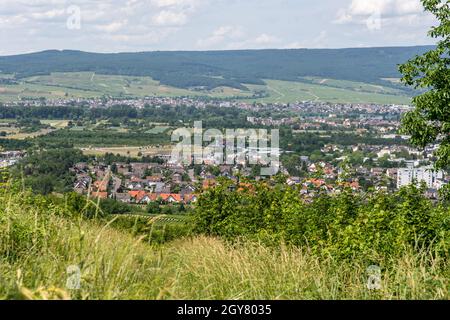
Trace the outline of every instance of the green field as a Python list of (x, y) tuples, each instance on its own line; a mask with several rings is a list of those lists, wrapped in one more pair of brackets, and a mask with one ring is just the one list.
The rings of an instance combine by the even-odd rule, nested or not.
[(153, 128), (145, 132), (145, 133), (154, 134), (162, 134), (166, 132), (166, 131), (170, 129), (170, 127), (168, 126), (157, 126)]
[(169, 97), (190, 96), (209, 96), (214, 97), (241, 96), (247, 97), (251, 96), (252, 92), (245, 92), (229, 88), (217, 88), (211, 92), (181, 89), (162, 85), (149, 77), (133, 77), (109, 75), (99, 75), (89, 72), (75, 72), (73, 73), (53, 73), (50, 75), (29, 77), (23, 80), (18, 84), (10, 85), (0, 85), (0, 102), (17, 101), (23, 98), (45, 98), (49, 99), (64, 98), (95, 98), (105, 96), (120, 97), (124, 98), (128, 97), (165, 96)]
[[(410, 98), (405, 96), (403, 92), (397, 89), (364, 83), (330, 79), (304, 78), (302, 82), (296, 82), (273, 80), (266, 80), (266, 85), (246, 85), (250, 90), (246, 91), (225, 87), (219, 87), (210, 91), (196, 89), (189, 90), (166, 86), (162, 85), (149, 77), (139, 77), (104, 75), (100, 75), (90, 72), (76, 72), (72, 73), (53, 73), (49, 75), (31, 77), (22, 80), (17, 84), (0, 84), (0, 102), (17, 101), (24, 98), (33, 99), (44, 98), (48, 99), (67, 98), (93, 98), (106, 96), (126, 98), (152, 96), (165, 96), (169, 97), (190, 96), (206, 96), (216, 98), (228, 98), (233, 97), (248, 98), (248, 102), (283, 103), (289, 103), (301, 101), (311, 101), (339, 103), (367, 103), (406, 104), (410, 103)], [(264, 91), (268, 96), (262, 99), (252, 99), (254, 93)], [(10, 78), (10, 75), (0, 75), (4, 78)]]
[[(267, 84), (265, 88), (269, 91), (270, 97), (259, 100), (262, 102), (271, 103), (287, 103), (301, 101), (309, 101), (339, 103), (368, 103), (391, 104), (409, 104), (412, 100), (408, 97), (401, 94), (399, 90), (384, 87), (361, 83), (337, 80), (328, 80), (324, 79), (323, 82), (311, 83), (295, 82), (272, 80), (266, 80)], [(251, 86), (254, 91), (262, 86)]]
[(161, 146), (157, 147), (153, 146), (137, 147), (127, 146), (119, 147), (121, 146), (111, 147), (88, 147), (90, 148), (80, 146), (80, 148), (85, 155), (99, 156), (103, 156), (108, 153), (116, 155), (127, 156), (135, 158), (139, 158), (139, 155), (146, 156), (154, 156), (162, 154), (170, 155), (172, 148), (169, 144), (169, 146)]

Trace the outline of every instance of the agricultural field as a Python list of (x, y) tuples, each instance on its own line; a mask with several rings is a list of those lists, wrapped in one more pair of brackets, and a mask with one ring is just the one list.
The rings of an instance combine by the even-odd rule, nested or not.
[(104, 96), (123, 97), (167, 96), (167, 97), (190, 96), (206, 96), (217, 97), (240, 96), (251, 96), (253, 93), (229, 88), (218, 88), (212, 91), (202, 91), (181, 89), (162, 85), (149, 77), (134, 77), (107, 75), (100, 75), (90, 72), (75, 72), (73, 73), (53, 73), (50, 75), (36, 76), (24, 79), (19, 84), (9, 85), (0, 85), (0, 102), (13, 101), (17, 101), (23, 98), (44, 98), (48, 99), (63, 98), (95, 98)]
[(67, 120), (40, 120), (40, 122), (46, 125), (50, 125), (52, 127), (56, 129), (62, 129), (67, 127), (69, 123), (69, 121)]
[(19, 140), (24, 140), (28, 138), (34, 138), (40, 136), (45, 135), (53, 131), (52, 129), (43, 129), (35, 132), (29, 133), (27, 133), (21, 132), (21, 128), (5, 126), (0, 123), (0, 132), (5, 132), (6, 134), (6, 139)]
[(269, 97), (261, 99), (258, 101), (269, 103), (286, 103), (298, 101), (309, 101), (339, 103), (369, 103), (392, 104), (409, 104), (411, 101), (410, 97), (399, 95), (401, 93), (395, 89), (354, 82), (322, 79), (322, 80), (315, 79), (316, 83), (291, 82), (287, 81), (270, 80), (266, 80), (266, 86), (248, 86), (253, 90), (267, 90), (269, 93)]
[[(375, 93), (381, 94), (396, 95), (405, 95), (400, 89), (378, 85), (360, 82), (355, 82), (351, 81), (330, 79), (326, 79), (311, 77), (306, 77), (303, 79), (310, 82), (313, 84), (317, 84), (325, 86), (333, 87), (337, 88), (346, 89), (358, 92)], [(393, 83), (396, 82), (386, 79), (383, 80)]]
[(125, 156), (130, 157), (137, 158), (141, 156), (150, 156), (150, 157), (158, 155), (170, 155), (172, 150), (172, 146), (159, 146), (161, 147), (152, 146), (138, 147), (125, 146), (121, 147), (90, 147), (88, 148), (84, 147), (80, 147), (84, 155), (95, 156), (102, 156), (108, 153), (116, 155)]
[(153, 134), (162, 134), (166, 132), (166, 131), (170, 129), (170, 127), (168, 126), (155, 126), (155, 127), (147, 131), (146, 132), (146, 133)]
[(16, 140), (21, 140), (30, 139), (42, 136), (44, 136), (54, 131), (54, 129), (43, 129), (35, 132), (29, 133), (20, 132), (18, 129), (17, 132), (12, 132), (11, 135), (10, 135), (5, 138)]
[(86, 91), (70, 88), (65, 88), (35, 83), (27, 83), (23, 82), (18, 84), (6, 84), (0, 85), (0, 102), (19, 101), (23, 99), (38, 99), (42, 98), (49, 99), (77, 98), (92, 97), (98, 97), (102, 96), (100, 93), (92, 91)]
[[(246, 91), (227, 87), (219, 87), (209, 91), (196, 89), (188, 90), (162, 85), (149, 77), (141, 77), (106, 75), (101, 75), (90, 72), (73, 72), (71, 73), (53, 73), (49, 75), (35, 76), (24, 79), (15, 84), (0, 84), (0, 102), (15, 101), (25, 98), (35, 99), (42, 98), (50, 99), (65, 98), (96, 98), (104, 96), (125, 97), (164, 96), (170, 97), (189, 96), (206, 96), (214, 98), (228, 98), (232, 97), (247, 98), (249, 102), (256, 101), (270, 103), (286, 103), (300, 101), (317, 101), (337, 103), (366, 103), (407, 104), (411, 101), (401, 90), (393, 88), (358, 82), (340, 80), (305, 77), (302, 82), (297, 82), (274, 80), (265, 80), (266, 85), (245, 85), (250, 89)], [(265, 92), (267, 97), (259, 99), (251, 98), (256, 92)], [(12, 76), (4, 74), (0, 78), (9, 78)]]
[(186, 90), (161, 86), (155, 81), (148, 77), (130, 77), (122, 76), (100, 75), (89, 72), (80, 72), (78, 73), (52, 73), (52, 75), (31, 77), (24, 81), (28, 84), (34, 84), (79, 90), (85, 91), (88, 94), (93, 94), (96, 96), (110, 95), (108, 96), (143, 96), (160, 95), (175, 96), (192, 95), (192, 93)]
[(34, 138), (46, 135), (56, 130), (62, 129), (67, 127), (69, 122), (68, 120), (39, 120), (42, 124), (50, 126), (52, 128), (46, 128), (33, 132), (22, 132), (22, 129), (16, 126), (10, 125), (16, 123), (16, 119), (2, 119), (0, 122), (0, 132), (5, 132), (7, 137), (4, 137), (8, 139), (19, 140), (24, 140), (30, 138)]

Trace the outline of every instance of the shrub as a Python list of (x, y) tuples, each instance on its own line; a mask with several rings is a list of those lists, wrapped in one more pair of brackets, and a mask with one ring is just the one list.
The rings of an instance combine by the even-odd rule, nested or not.
[(363, 195), (354, 193), (346, 188), (334, 196), (320, 194), (310, 202), (302, 200), (297, 189), (279, 185), (272, 187), (263, 183), (255, 184), (244, 190), (231, 188), (231, 181), (224, 181), (215, 188), (206, 190), (200, 197), (193, 218), (196, 232), (212, 236), (219, 236), (231, 240), (243, 237), (268, 243), (276, 243), (283, 242), (298, 246), (310, 246), (315, 252), (328, 253), (345, 258), (352, 258), (356, 256), (364, 256), (370, 259), (400, 254), (407, 248), (428, 248), (448, 255), (450, 232), (450, 211), (445, 203), (434, 204), (423, 196), (423, 190), (414, 186), (405, 188), (394, 194), (379, 192)]

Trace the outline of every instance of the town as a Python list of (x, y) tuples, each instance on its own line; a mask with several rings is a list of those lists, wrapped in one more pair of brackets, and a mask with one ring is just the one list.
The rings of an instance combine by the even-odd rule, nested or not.
[[(409, 106), (362, 104), (357, 105), (305, 102), (282, 105), (221, 101), (208, 101), (190, 98), (155, 98), (122, 100), (102, 99), (43, 101), (30, 101), (24, 104), (29, 108), (37, 108), (42, 104), (56, 107), (77, 105), (86, 109), (108, 109), (119, 105), (132, 109), (155, 108), (172, 108), (189, 105), (197, 109), (219, 108), (237, 108), (246, 114), (245, 121), (251, 128), (288, 128), (293, 137), (285, 137), (281, 144), (281, 163), (278, 174), (284, 176), (286, 185), (298, 188), (301, 196), (305, 198), (313, 198), (318, 192), (334, 193), (339, 191), (338, 185), (346, 185), (355, 192), (363, 192), (372, 189), (392, 192), (406, 185), (426, 183), (428, 197), (434, 199), (439, 198), (439, 191), (450, 179), (448, 172), (435, 172), (431, 166), (438, 144), (420, 151), (408, 144), (409, 137), (398, 133), (401, 116), (409, 110)], [(213, 154), (204, 154), (203, 161), (194, 165), (171, 159), (172, 146), (163, 151), (153, 154), (152, 158), (156, 163), (138, 161), (139, 157), (128, 156), (127, 160), (105, 162), (99, 157), (92, 156), (87, 162), (76, 163), (69, 171), (74, 177), (73, 190), (77, 193), (103, 199), (112, 199), (129, 204), (143, 205), (151, 203), (190, 205), (196, 201), (198, 191), (215, 185), (220, 178), (227, 178), (239, 183), (245, 180), (259, 181), (275, 179), (260, 174), (262, 164), (252, 162), (247, 151), (244, 162), (224, 164)], [(21, 158), (26, 157), (24, 149), (0, 153), (0, 167), (14, 166)], [(308, 143), (302, 140), (316, 137), (327, 142), (304, 150), (296, 150), (292, 145)], [(86, 152), (98, 149), (91, 146), (80, 149)], [(141, 146), (137, 155), (142, 155), (148, 147)], [(338, 134), (338, 141), (329, 139)], [(270, 114), (265, 117), (256, 114)], [(4, 106), (14, 108), (12, 104)]]

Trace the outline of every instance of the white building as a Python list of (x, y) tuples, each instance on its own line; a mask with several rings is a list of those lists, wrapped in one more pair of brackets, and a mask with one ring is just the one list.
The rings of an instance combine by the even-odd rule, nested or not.
[(415, 182), (419, 187), (424, 181), (428, 188), (434, 188), (439, 189), (442, 185), (442, 181), (444, 177), (444, 171), (436, 171), (430, 166), (427, 167), (415, 168), (402, 168), (398, 169), (397, 180), (397, 188), (399, 188), (413, 184)]

